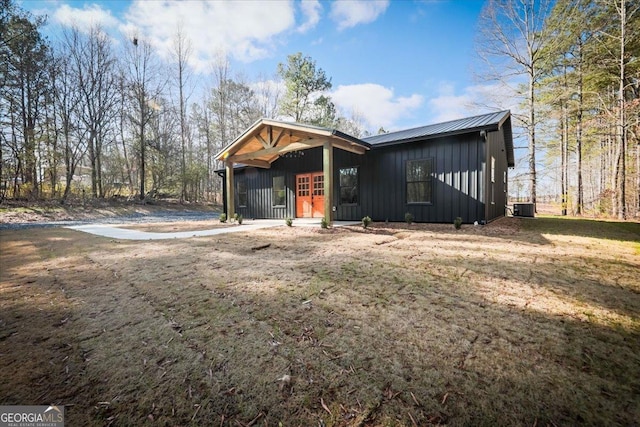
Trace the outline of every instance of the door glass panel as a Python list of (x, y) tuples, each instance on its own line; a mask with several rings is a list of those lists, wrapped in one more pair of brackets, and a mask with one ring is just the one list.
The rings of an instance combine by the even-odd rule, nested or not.
[(309, 177), (307, 176), (300, 176), (299, 178), (298, 176), (297, 189), (297, 194), (302, 197), (309, 196), (310, 192), (310, 188)]
[(324, 175), (314, 175), (313, 178), (313, 195), (316, 196), (324, 196)]

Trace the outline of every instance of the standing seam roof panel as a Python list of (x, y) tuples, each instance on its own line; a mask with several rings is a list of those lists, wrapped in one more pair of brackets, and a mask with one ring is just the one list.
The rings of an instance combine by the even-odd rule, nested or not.
[(460, 133), (466, 131), (480, 128), (498, 126), (504, 118), (510, 114), (508, 110), (492, 113), (447, 122), (429, 125), (406, 130), (362, 138), (362, 140), (372, 145), (396, 142), (423, 137), (431, 137), (443, 134), (452, 133)]

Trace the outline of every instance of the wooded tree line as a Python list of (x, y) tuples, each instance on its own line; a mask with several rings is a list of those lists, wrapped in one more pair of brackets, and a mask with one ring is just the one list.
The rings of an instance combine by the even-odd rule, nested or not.
[[(224, 57), (214, 64), (204, 95), (194, 93), (195, 78), (188, 65), (191, 54), (189, 41), (178, 28), (173, 41), (171, 60), (162, 62), (149, 42), (134, 35), (116, 42), (98, 26), (86, 31), (68, 28), (53, 42), (42, 36), (45, 19), (28, 14), (11, 0), (0, 1), (0, 198), (66, 198), (76, 195), (99, 198), (115, 195), (143, 198), (160, 193), (188, 201), (220, 201), (221, 181), (214, 172), (222, 167), (213, 160), (214, 154), (260, 117), (283, 118), (339, 129), (358, 137), (365, 132), (362, 119), (340, 116), (328, 94), (332, 81), (309, 57), (294, 53), (276, 71), (281, 85), (271, 79), (250, 82), (233, 72)], [(525, 187), (530, 201), (536, 203), (541, 179), (554, 185), (543, 195), (557, 197), (565, 213), (602, 213), (624, 218), (640, 214), (640, 3), (629, 0), (488, 0), (479, 19), (479, 53), (486, 67), (479, 67), (482, 76), (511, 89), (502, 99), (519, 99), (521, 104), (512, 110), (515, 122), (527, 141), (526, 172), (511, 177), (511, 189)], [(499, 105), (501, 100), (491, 100), (488, 104)]]
[(44, 18), (31, 16), (11, 0), (0, 0), (0, 139), (0, 198), (52, 198), (65, 200), (72, 196), (102, 198), (116, 195), (144, 198), (163, 194), (184, 201), (221, 201), (221, 181), (215, 171), (223, 167), (212, 159), (216, 153), (260, 117), (288, 118), (322, 126), (335, 127), (356, 135), (363, 133), (363, 126), (355, 120), (340, 116), (330, 98), (322, 94), (331, 88), (331, 81), (312, 59), (301, 54), (290, 55), (276, 70), (284, 85), (272, 80), (249, 82), (231, 72), (228, 61), (223, 57), (212, 66), (211, 80), (204, 96), (194, 97), (195, 78), (187, 65), (191, 54), (189, 41), (178, 28), (174, 35), (171, 61), (161, 61), (151, 45), (135, 35), (117, 42), (97, 26), (85, 32), (75, 28), (64, 29), (59, 39), (50, 42), (43, 35)]
[(552, 191), (561, 203), (563, 215), (569, 213), (580, 215), (586, 212), (613, 215), (621, 218), (638, 217), (640, 210), (640, 2), (627, 0), (489, 0), (481, 15), (478, 51), (485, 62), (485, 77), (508, 86), (522, 102), (514, 115), (527, 140), (527, 171), (516, 178), (515, 186), (527, 183), (530, 200), (536, 203), (539, 184), (536, 153), (542, 153), (543, 172), (546, 179), (558, 184)]

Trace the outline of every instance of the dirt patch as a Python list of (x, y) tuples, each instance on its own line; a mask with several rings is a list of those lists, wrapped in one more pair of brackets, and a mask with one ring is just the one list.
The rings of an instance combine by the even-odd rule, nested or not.
[(285, 226), (226, 235), (167, 241), (121, 242), (63, 229), (0, 231), (0, 369), (14, 374), (0, 384), (0, 400), (5, 404), (65, 404), (70, 425), (137, 425), (151, 422), (163, 425), (293, 425), (371, 426), (384, 425), (633, 425), (640, 417), (640, 286), (638, 282), (640, 226), (580, 220), (576, 222), (557, 219), (523, 220), (508, 218), (483, 227), (415, 224), (374, 224), (367, 230), (355, 226), (330, 229)]

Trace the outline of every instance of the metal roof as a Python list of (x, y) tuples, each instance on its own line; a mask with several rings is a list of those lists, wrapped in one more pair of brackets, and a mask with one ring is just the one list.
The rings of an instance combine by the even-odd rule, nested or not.
[(484, 130), (491, 131), (499, 130), (506, 122), (505, 142), (509, 167), (514, 167), (513, 143), (510, 119), (510, 110), (505, 110), (476, 116), (429, 125), (400, 131), (371, 136), (361, 139), (375, 147), (407, 143), (418, 140), (423, 140), (452, 135), (468, 133)]
[(504, 135), (508, 166), (513, 168), (514, 162), (513, 141), (510, 114), (510, 110), (506, 110), (460, 119), (394, 132), (371, 136), (359, 139), (337, 130), (310, 125), (263, 118), (257, 121), (241, 135), (216, 154), (216, 158), (221, 160), (233, 147), (247, 142), (266, 126), (271, 126), (310, 134), (344, 141), (352, 145), (363, 147), (364, 149), (375, 148), (426, 140), (446, 136), (469, 133), (479, 131), (496, 131), (504, 128)]

